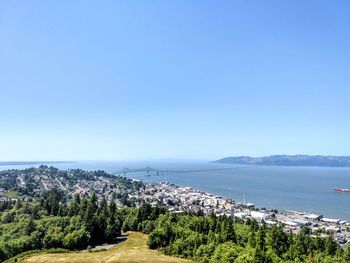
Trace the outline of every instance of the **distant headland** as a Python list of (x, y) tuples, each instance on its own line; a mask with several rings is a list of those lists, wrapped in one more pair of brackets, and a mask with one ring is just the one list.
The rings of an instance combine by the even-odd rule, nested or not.
[(214, 161), (214, 163), (236, 164), (255, 165), (283, 166), (305, 166), (328, 167), (350, 167), (350, 156), (332, 156), (310, 155), (274, 155), (270, 156), (260, 157), (240, 156), (232, 157), (227, 157)]
[(71, 161), (3, 161), (1, 162), (0, 160), (0, 166), (5, 165), (35, 165), (48, 164), (52, 164), (69, 163), (74, 163)]

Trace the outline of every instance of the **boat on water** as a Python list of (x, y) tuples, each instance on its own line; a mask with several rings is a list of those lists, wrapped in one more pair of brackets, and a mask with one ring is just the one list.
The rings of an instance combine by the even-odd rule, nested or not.
[(336, 192), (346, 193), (350, 193), (350, 189), (346, 188), (334, 188), (333, 190)]

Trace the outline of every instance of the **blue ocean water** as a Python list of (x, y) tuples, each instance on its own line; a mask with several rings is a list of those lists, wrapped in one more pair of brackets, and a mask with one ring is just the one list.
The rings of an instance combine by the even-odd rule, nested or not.
[[(230, 198), (242, 203), (244, 194), (246, 202), (255, 203), (257, 207), (275, 208), (281, 210), (288, 209), (322, 214), (328, 217), (339, 218), (350, 221), (350, 194), (333, 192), (333, 187), (350, 188), (350, 168), (310, 167), (253, 166), (239, 166), (210, 163), (203, 161), (153, 161), (131, 162), (90, 162), (58, 163), (53, 166), (64, 169), (75, 168), (90, 170), (102, 169), (110, 173), (120, 171), (126, 167), (132, 169), (150, 167), (161, 170), (174, 171), (189, 171), (184, 173), (175, 173), (163, 174), (151, 173), (148, 177), (146, 172), (139, 172), (124, 174), (128, 177), (150, 182), (166, 181), (185, 186), (190, 186), (197, 189)], [(29, 165), (18, 165), (14, 166), (0, 166), (1, 170), (13, 168), (25, 168)], [(225, 170), (222, 168), (234, 168)]]

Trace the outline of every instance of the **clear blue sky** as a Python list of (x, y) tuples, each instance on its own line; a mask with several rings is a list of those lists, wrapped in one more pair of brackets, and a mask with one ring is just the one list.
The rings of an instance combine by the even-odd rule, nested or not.
[(350, 1), (293, 0), (279, 1), (206, 1), (200, 0), (162, 1), (27, 1), (0, 1), (0, 160), (115, 160), (169, 158), (213, 159), (229, 155), (314, 154), (350, 155)]

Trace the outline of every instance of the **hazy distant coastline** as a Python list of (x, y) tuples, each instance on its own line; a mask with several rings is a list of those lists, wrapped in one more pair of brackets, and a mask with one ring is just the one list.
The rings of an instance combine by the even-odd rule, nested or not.
[(285, 166), (305, 166), (328, 167), (350, 167), (350, 156), (332, 156), (310, 155), (271, 155), (273, 156), (257, 157), (243, 156), (227, 157), (214, 161), (214, 163), (234, 164), (255, 165)]
[(0, 166), (9, 165), (32, 165), (49, 164), (56, 164), (69, 163), (73, 163), (73, 161), (11, 161), (1, 162), (0, 160)]

